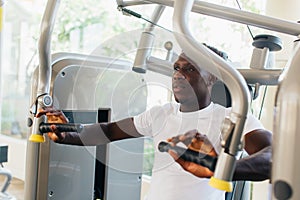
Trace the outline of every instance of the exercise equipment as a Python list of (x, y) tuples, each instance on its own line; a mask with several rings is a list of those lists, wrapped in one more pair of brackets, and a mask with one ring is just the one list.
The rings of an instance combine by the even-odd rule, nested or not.
[[(107, 198), (105, 199), (139, 198), (141, 189), (141, 180), (144, 138), (110, 143), (109, 145), (89, 146), (81, 146), (57, 144), (50, 141), (45, 136), (45, 142), (40, 143), (34, 142), (28, 142), (25, 188), (25, 199), (61, 199), (65, 200)], [(137, 91), (135, 97), (125, 91), (130, 91), (144, 83), (141, 75), (131, 71), (132, 64), (128, 61), (90, 55), (60, 53), (52, 55), (52, 76), (51, 81), (53, 104), (56, 108), (62, 110), (68, 119), (70, 124), (57, 124), (65, 128), (69, 128), (73, 131), (80, 131), (81, 124), (97, 123), (127, 117), (128, 113), (142, 112), (146, 107), (146, 98), (144, 89)], [(49, 131), (49, 124), (44, 120), (39, 125), (39, 134)], [(112, 101), (113, 97), (131, 103), (127, 105)], [(96, 90), (100, 95), (91, 97)], [(111, 80), (112, 85), (107, 85), (107, 80)], [(38, 67), (33, 74), (38, 74)], [(130, 163), (125, 161), (131, 159)], [(31, 183), (36, 181), (37, 185)], [(34, 88), (38, 86), (32, 84)]]
[(39, 129), (40, 132), (43, 133), (52, 132), (51, 125), (55, 125), (57, 130), (61, 132), (75, 132), (80, 133), (82, 131), (83, 127), (83, 125), (81, 124), (67, 123), (69, 124), (55, 123), (41, 123)]
[[(250, 69), (237, 71), (226, 62), (209, 51), (195, 40), (190, 33), (186, 23), (190, 12), (194, 12), (220, 18), (269, 30), (297, 36), (300, 34), (300, 25), (296, 23), (226, 7), (200, 1), (186, 0), (170, 0), (128, 1), (117, 0), (118, 6), (123, 8), (128, 6), (141, 5), (152, 3), (160, 5), (152, 17), (157, 21), (163, 10), (164, 6), (174, 7), (173, 23), (176, 40), (185, 53), (196, 62), (203, 62), (207, 70), (215, 75), (226, 84), (232, 97), (232, 113), (225, 121), (223, 130), (226, 135), (230, 135), (230, 139), (223, 141), (224, 145), (217, 162), (214, 176), (211, 182), (213, 186), (220, 189), (225, 188), (231, 188), (231, 181), (237, 153), (241, 150), (241, 134), (248, 109), (249, 95), (246, 82), (249, 74), (251, 82), (259, 84), (280, 84), (276, 100), (275, 111), (274, 150), (272, 172), (273, 194), (273, 199), (300, 199), (300, 191), (297, 190), (300, 177), (298, 173), (299, 165), (297, 154), (298, 150), (294, 141), (298, 141), (299, 126), (296, 125), (299, 113), (299, 80), (297, 76), (300, 70), (297, 66), (300, 61), (299, 44), (295, 45), (295, 52), (292, 56), (284, 73), (280, 70), (264, 70)], [(72, 67), (64, 69), (62, 73), (58, 70), (56, 75), (60, 73), (61, 78), (56, 80), (52, 73), (55, 68), (55, 59), (51, 59), (50, 49), (51, 33), (54, 22), (55, 13), (58, 6), (58, 1), (48, 1), (42, 24), (42, 32), (39, 44), (40, 65), (33, 78), (39, 82), (33, 84), (31, 104), (30, 129), (30, 142), (27, 147), (28, 164), (26, 168), (27, 175), (25, 200), (56, 198), (54, 190), (49, 191), (45, 184), (48, 180), (50, 162), (50, 143), (46, 141), (39, 129), (41, 123), (45, 123), (45, 119), (35, 117), (36, 111), (45, 106), (49, 106), (50, 102), (56, 102), (55, 98), (57, 98), (61, 108), (68, 108), (69, 94), (62, 94), (62, 91), (69, 91), (64, 88), (56, 94), (54, 81), (62, 87), (62, 82), (66, 80), (70, 71), (81, 74), (100, 73), (93, 68), (85, 67), (81, 70), (76, 70)], [(151, 46), (153, 38), (152, 33), (153, 27), (149, 27), (142, 36), (140, 42), (142, 50), (137, 55), (135, 69), (139, 72), (145, 72), (151, 68), (159, 74), (169, 75), (170, 61), (158, 59), (150, 55)], [(85, 108), (91, 103), (89, 98), (77, 103), (80, 109)], [(132, 63), (120, 65), (131, 69)], [(70, 99), (81, 99), (75, 93)], [(283, 166), (281, 160), (291, 164)], [(212, 64), (210, 58), (218, 69), (212, 68)], [(109, 60), (102, 57), (102, 64)], [(74, 81), (70, 77), (69, 83), (74, 85)], [(161, 65), (162, 67), (158, 69), (153, 66)], [(109, 159), (113, 154), (108, 154)], [(58, 150), (58, 146), (52, 149)], [(53, 87), (54, 91), (49, 90)], [(107, 180), (113, 181), (113, 178)]]
[(8, 193), (7, 194), (7, 190), (11, 182), (13, 177), (11, 171), (3, 167), (3, 162), (7, 162), (8, 161), (7, 157), (8, 151), (8, 145), (4, 144), (0, 144), (0, 176), (4, 176), (5, 177), (4, 182), (0, 191), (0, 199), (11, 200), (15, 200), (16, 198)]

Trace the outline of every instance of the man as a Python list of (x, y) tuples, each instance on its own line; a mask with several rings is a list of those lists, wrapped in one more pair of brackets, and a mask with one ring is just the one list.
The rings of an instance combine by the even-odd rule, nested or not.
[[(221, 148), (220, 142), (222, 137), (220, 129), (223, 120), (230, 110), (211, 102), (211, 89), (216, 80), (216, 77), (204, 70), (199, 70), (193, 62), (182, 53), (174, 65), (174, 71), (172, 81), (172, 86), (175, 99), (178, 103), (171, 103), (161, 106), (156, 106), (135, 117), (129, 118), (116, 122), (87, 125), (80, 134), (76, 133), (61, 133), (57, 130), (55, 125), (51, 126), (53, 132), (47, 134), (52, 140), (59, 143), (81, 145), (95, 145), (104, 144), (118, 140), (135, 137), (149, 136), (153, 137), (156, 150), (152, 176), (151, 184), (148, 196), (148, 200), (177, 200), (202, 199), (209, 200), (224, 199), (224, 192), (214, 189), (208, 185), (209, 178), (214, 173), (201, 166), (188, 164), (199, 173), (195, 173), (183, 164), (180, 158), (176, 164), (173, 158), (177, 158), (175, 152), (170, 152), (171, 155), (157, 151), (157, 146), (159, 142), (168, 140), (175, 144), (179, 141), (187, 141), (185, 138), (173, 137), (185, 133), (186, 138), (191, 138), (198, 137), (198, 141), (205, 141), (198, 150), (216, 157)], [(251, 115), (249, 115), (245, 124), (244, 133), (245, 149), (250, 155), (254, 154), (271, 145), (271, 135), (268, 131), (264, 130), (262, 125)], [(66, 123), (66, 119), (60, 111), (50, 109), (46, 109), (38, 114), (38, 116), (45, 114), (48, 116), (48, 123), (54, 123), (58, 121)], [(239, 166), (236, 170), (236, 177), (243, 177), (249, 168), (238, 170)], [(270, 159), (261, 159), (259, 155), (257, 158), (261, 163), (268, 163)], [(185, 167), (183, 171), (181, 166)], [(203, 140), (203, 137), (208, 138)]]

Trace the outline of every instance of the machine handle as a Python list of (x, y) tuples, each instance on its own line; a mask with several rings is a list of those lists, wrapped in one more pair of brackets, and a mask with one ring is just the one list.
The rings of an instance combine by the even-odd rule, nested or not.
[(159, 143), (158, 148), (160, 152), (168, 152), (168, 150), (174, 150), (179, 156), (181, 158), (187, 161), (193, 162), (197, 164), (201, 165), (208, 168), (209, 169), (213, 172), (214, 172), (217, 161), (217, 157), (213, 157), (206, 154), (200, 153), (192, 150), (177, 146), (172, 146), (171, 144), (162, 141), (162, 142)]
[(80, 133), (82, 131), (83, 127), (83, 125), (81, 124), (67, 123), (69, 124), (57, 123), (41, 123), (39, 129), (41, 133), (43, 133), (52, 132), (51, 125), (55, 125), (58, 131), (63, 132), (76, 132)]

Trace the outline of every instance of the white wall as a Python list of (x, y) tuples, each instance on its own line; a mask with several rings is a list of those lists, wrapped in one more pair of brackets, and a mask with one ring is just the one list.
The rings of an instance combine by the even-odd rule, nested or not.
[[(300, 1), (298, 0), (267, 0), (266, 5), (266, 15), (275, 17), (294, 22), (300, 21), (300, 11), (299, 13), (300, 5)], [(290, 36), (286, 34), (278, 34), (278, 38), (279, 36), (283, 41), (284, 47), (280, 52), (276, 53), (276, 57), (278, 62), (287, 61), (292, 51), (293, 47), (293, 41), (298, 38), (294, 36)]]

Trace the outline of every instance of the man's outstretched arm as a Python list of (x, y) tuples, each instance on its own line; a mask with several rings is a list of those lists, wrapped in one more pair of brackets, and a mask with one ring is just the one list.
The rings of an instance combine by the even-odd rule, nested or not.
[(80, 145), (95, 145), (106, 144), (112, 141), (114, 141), (129, 138), (141, 137), (142, 135), (138, 133), (135, 127), (133, 122), (133, 118), (127, 118), (116, 122), (106, 123), (99, 123), (84, 125), (80, 133), (74, 132), (61, 132), (54, 123), (68, 123), (67, 119), (64, 115), (62, 111), (53, 109), (54, 108), (49, 108), (38, 112), (37, 117), (44, 115), (47, 117), (48, 123), (52, 123), (51, 128), (52, 132), (48, 133), (49, 138), (55, 142), (63, 144)]

